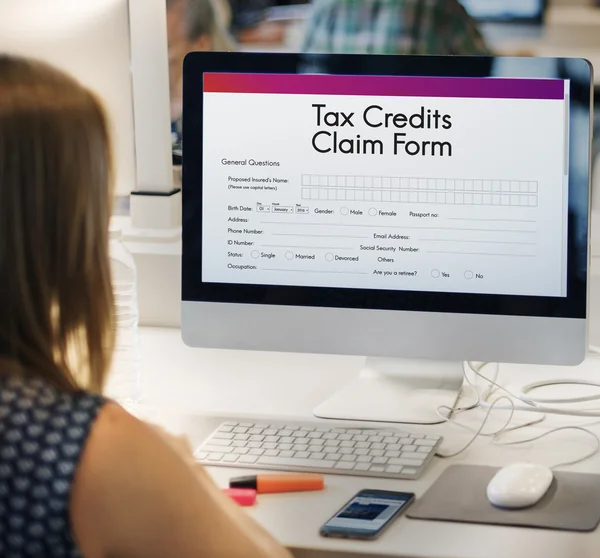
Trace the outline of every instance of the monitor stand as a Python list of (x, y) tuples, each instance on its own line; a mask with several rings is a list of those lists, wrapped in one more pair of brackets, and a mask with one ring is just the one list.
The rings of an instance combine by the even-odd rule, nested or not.
[(463, 382), (463, 370), (461, 362), (445, 362), (441, 361), (374, 358), (369, 357), (358, 378), (318, 406), (313, 412), (316, 417), (326, 419), (367, 421), (430, 425), (445, 422), (437, 413), (437, 409), (443, 405), (453, 407), (458, 399)]

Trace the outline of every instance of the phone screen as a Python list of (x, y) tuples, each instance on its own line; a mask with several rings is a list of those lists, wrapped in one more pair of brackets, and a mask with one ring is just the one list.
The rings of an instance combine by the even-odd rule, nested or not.
[(375, 536), (414, 499), (414, 494), (377, 491), (361, 491), (355, 496), (333, 517), (321, 529), (322, 534), (327, 535), (354, 536), (364, 536), (369, 539)]

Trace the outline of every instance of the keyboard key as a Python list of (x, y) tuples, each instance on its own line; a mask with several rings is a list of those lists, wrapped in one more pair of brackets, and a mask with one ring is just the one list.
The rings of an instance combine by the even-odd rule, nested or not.
[(325, 459), (328, 460), (336, 461), (340, 460), (341, 456), (341, 455), (333, 453), (331, 453), (326, 455)]
[(371, 465), (367, 463), (356, 463), (356, 464), (353, 470), (360, 471), (367, 471), (370, 469)]
[(383, 465), (387, 463), (388, 459), (384, 457), (374, 457), (372, 463), (378, 465)]
[(368, 454), (374, 457), (380, 457), (384, 455), (384, 451), (382, 450), (378, 450), (374, 449), (376, 450), (370, 450)]
[(319, 439), (310, 439), (308, 443), (312, 446), (320, 447), (318, 446), (324, 446), (325, 442), (325, 440)]
[(266, 435), (264, 441), (267, 442), (278, 442), (280, 439), (280, 437), (275, 435), (268, 435), (267, 437)]
[(233, 432), (236, 433), (243, 434), (247, 433), (248, 429), (247, 427), (237, 426), (239, 427), (234, 428)]
[(264, 455), (272, 457), (274, 457), (278, 456), (280, 452), (278, 450), (274, 449), (269, 449), (265, 451)]
[(199, 460), (204, 460), (208, 457), (209, 453), (210, 452), (202, 451), (197, 451), (194, 455), (195, 458)]
[(338, 435), (338, 434), (332, 432), (328, 432), (328, 433), (323, 434), (322, 438), (325, 440), (333, 440), (337, 439)]
[(378, 449), (383, 450), (381, 449), (386, 449), (386, 444), (382, 443), (372, 443), (371, 446), (372, 449)]
[(231, 447), (236, 447), (240, 448), (242, 447), (246, 447), (248, 443), (244, 441), (234, 441), (231, 445), (233, 446)]
[[(298, 451), (295, 453), (295, 457), (297, 458), (306, 459), (304, 458), (309, 458), (311, 454), (307, 451)], [(320, 458), (324, 457), (326, 455), (324, 454), (317, 454), (321, 456), (323, 456), (318, 458)]]
[(402, 449), (402, 444), (389, 444), (387, 447), (388, 450), (393, 451), (398, 451)]
[(327, 439), (325, 443), (325, 446), (330, 447), (336, 447), (340, 446), (341, 442), (338, 440)]
[(432, 447), (436, 445), (437, 441), (438, 440), (430, 439), (417, 439), (419, 440), (415, 440), (414, 445), (419, 446), (423, 446)]
[(265, 437), (262, 435), (251, 435), (250, 437), (250, 441), (263, 442)]
[(224, 454), (222, 453), (210, 453), (207, 457), (206, 459), (209, 461), (220, 461), (224, 456)]
[(351, 448), (338, 448), (337, 452), (340, 454), (344, 455), (353, 454), (354, 452), (355, 451)]
[(369, 448), (370, 447), (370, 443), (366, 442), (357, 442), (355, 446), (356, 448), (365, 449)]
[(352, 436), (349, 434), (342, 434), (338, 435), (338, 440), (343, 441), (348, 441), (352, 440)]
[(418, 447), (418, 451), (424, 453), (428, 453), (433, 449), (430, 447)]
[(412, 444), (414, 440), (411, 438), (404, 437), (399, 440), (399, 444), (400, 443), (404, 445), (410, 445)]
[(386, 472), (389, 473), (393, 474), (397, 474), (401, 473), (403, 468), (400, 466), (389, 466), (386, 468)]
[(373, 458), (369, 456), (363, 455), (357, 457), (356, 461), (360, 463), (371, 463), (371, 462)]
[(326, 433), (330, 432), (331, 430), (330, 428), (326, 427), (319, 427), (315, 429), (317, 432)]
[(234, 439), (237, 441), (248, 441), (250, 437), (248, 434), (236, 434)]
[(259, 428), (255, 427), (254, 428), (250, 428), (247, 433), (252, 435), (261, 434), (263, 434), (262, 433), (264, 429), (263, 428)]
[(367, 436), (363, 435), (354, 435), (353, 437), (353, 441), (358, 442), (366, 442), (368, 438)]
[(276, 436), (278, 431), (276, 429), (268, 428), (270, 429), (266, 429), (263, 433), (263, 435), (268, 436)]
[[(325, 459), (326, 455), (325, 453), (319, 452), (314, 452), (316, 453), (311, 453), (310, 456), (311, 459)], [(300, 457), (298, 456), (296, 455), (296, 457)]]
[(249, 450), (248, 448), (235, 448), (233, 453), (241, 455), (246, 454), (250, 451)]
[(209, 445), (205, 445), (201, 447), (201, 450), (207, 452), (211, 453), (212, 452), (228, 454), (226, 453), (232, 453), (234, 449), (233, 447), (222, 447)]
[(385, 457), (392, 458), (396, 458), (400, 457), (400, 452), (398, 451), (386, 451), (384, 455)]
[(310, 432), (314, 431), (316, 429), (313, 427), (304, 426), (300, 428), (300, 430)]
[(337, 469), (344, 470), (350, 470), (354, 469), (355, 465), (355, 463), (351, 462), (344, 462), (340, 461), (335, 464), (335, 468)]
[(273, 442), (265, 442), (267, 443), (263, 443), (263, 448), (266, 450), (273, 450), (277, 448), (277, 444)]
[(234, 439), (234, 434), (230, 433), (216, 432), (218, 433), (214, 434), (213, 439), (217, 439), (230, 440)]
[(281, 451), (280, 453), (280, 457), (285, 458), (293, 457), (295, 452), (291, 451)]
[(303, 438), (307, 437), (307, 432), (303, 431), (296, 431), (292, 433), (291, 436), (295, 438)]
[(240, 428), (241, 427), (245, 427), (250, 428), (254, 426), (254, 424), (252, 423), (246, 422), (242, 422), (244, 423), (239, 423)]
[(212, 446), (221, 446), (226, 447), (230, 445), (230, 441), (225, 439), (215, 439), (214, 437), (209, 440), (208, 444)]
[(340, 445), (341, 447), (348, 448), (354, 448), (355, 446), (355, 442), (351, 441), (342, 441)]
[(228, 422), (224, 422), (221, 428), (219, 429), (225, 431), (225, 428), (238, 426), (237, 425), (239, 424), (237, 422), (233, 422), (229, 421)]
[(413, 445), (404, 445), (402, 449), (403, 452), (416, 452), (417, 450), (417, 446)]
[(278, 433), (279, 436), (287, 437), (292, 435), (293, 431), (291, 430), (283, 429), (284, 430), (280, 430)]
[(345, 454), (347, 455), (342, 455), (341, 460), (342, 461), (348, 462), (352, 462), (356, 461), (357, 457), (355, 455), (349, 454)]
[(369, 470), (372, 472), (385, 472), (385, 467), (379, 466), (371, 466)]
[(422, 465), (422, 460), (418, 460), (401, 458), (391, 458), (388, 463), (391, 465), (397, 465), (411, 467), (418, 467)]
[(368, 439), (369, 442), (374, 443), (378, 443), (383, 441), (383, 438), (384, 437), (375, 435), (376, 436), (370, 436)]
[(401, 458), (409, 459), (413, 459), (423, 461), (426, 457), (426, 455), (419, 452), (402, 452), (401, 454)]
[(356, 455), (360, 456), (364, 456), (369, 454), (369, 450), (368, 449), (358, 448), (359, 449), (355, 449), (353, 453)]
[(322, 469), (329, 469), (333, 468), (336, 462), (329, 460), (296, 459), (292, 458), (283, 458), (279, 457), (273, 458), (264, 456), (259, 458), (258, 463), (268, 466), (273, 466), (309, 468)]
[[(238, 463), (243, 464), (252, 464), (256, 463), (259, 458), (258, 456), (250, 455), (244, 455), (239, 458)], [(270, 458), (273, 459), (278, 459), (276, 458)]]
[(349, 429), (348, 431), (347, 429), (347, 434), (358, 435), (360, 435), (364, 432), (361, 430), (353, 429)]
[(305, 444), (294, 444), (291, 449), (292, 449), (295, 451), (299, 451), (304, 452), (309, 450), (309, 446)]
[(259, 448), (263, 445), (259, 442), (248, 442), (247, 445), (248, 448), (255, 449)]
[(263, 454), (265, 450), (260, 448), (258, 449), (252, 449), (249, 451), (249, 455), (254, 455), (258, 456), (263, 455)]
[(397, 444), (399, 441), (399, 439), (395, 437), (391, 436), (389, 436), (384, 438), (383, 442), (387, 444)]
[(317, 438), (317, 439), (322, 437), (323, 435), (323, 433), (319, 432), (311, 432), (308, 434), (308, 438)]
[(223, 462), (232, 463), (237, 462), (238, 458), (239, 460), (239, 455), (233, 454), (229, 454), (231, 455), (225, 455), (223, 459)]
[(278, 443), (277, 449), (281, 450), (286, 451), (292, 450), (293, 445), (290, 443), (280, 443), (279, 445)]

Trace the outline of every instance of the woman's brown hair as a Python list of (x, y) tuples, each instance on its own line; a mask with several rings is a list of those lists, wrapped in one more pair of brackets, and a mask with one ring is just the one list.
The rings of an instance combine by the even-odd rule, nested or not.
[(44, 64), (20, 58), (0, 55), (0, 358), (7, 368), (15, 367), (44, 378), (58, 389), (71, 390), (82, 388), (101, 391), (110, 362), (114, 340), (112, 324), (113, 305), (108, 254), (108, 229), (112, 194), (110, 144), (106, 119), (102, 107), (94, 95), (68, 76)]

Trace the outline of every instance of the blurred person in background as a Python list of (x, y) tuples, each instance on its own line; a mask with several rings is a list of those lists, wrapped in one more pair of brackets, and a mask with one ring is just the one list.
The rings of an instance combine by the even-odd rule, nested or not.
[(271, 0), (229, 0), (232, 15), (231, 22), (231, 30), (237, 41), (247, 44), (282, 44), (285, 38), (285, 25), (279, 22), (274, 22), (268, 21), (268, 9), (279, 3)]
[(182, 77), (184, 57), (190, 52), (197, 51), (229, 51), (237, 49), (235, 43), (227, 31), (228, 23), (227, 19), (231, 15), (229, 4), (224, 0), (167, 0), (167, 24), (169, 59), (169, 68), (172, 133), (174, 152), (179, 152), (181, 148)]
[(467, 55), (491, 55), (476, 24), (457, 0), (314, 0), (312, 13), (307, 24), (307, 31), (302, 48), (303, 52), (320, 53)]

